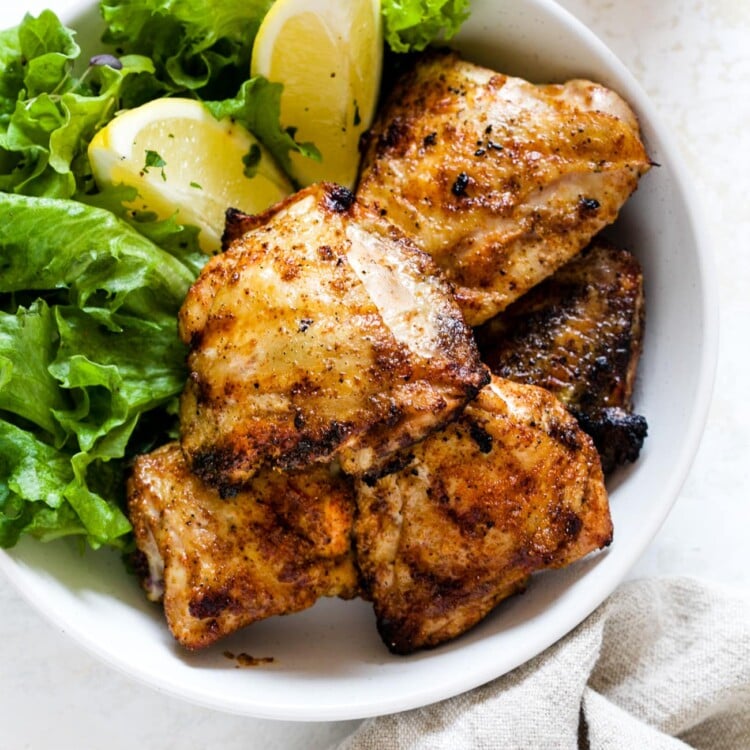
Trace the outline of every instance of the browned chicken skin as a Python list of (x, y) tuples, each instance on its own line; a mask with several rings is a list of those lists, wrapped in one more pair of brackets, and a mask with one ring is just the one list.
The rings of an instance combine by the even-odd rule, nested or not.
[(373, 600), (379, 630), (387, 646), (397, 654), (437, 645), (471, 628), (503, 599), (522, 588), (531, 572), (566, 565), (611, 542), (612, 529), (607, 496), (598, 456), (591, 441), (557, 399), (543, 389), (495, 378), (453, 424), (417, 444), (404, 457), (402, 469), (372, 482), (357, 481), (356, 553), (365, 593)]
[(605, 472), (637, 458), (647, 430), (645, 417), (632, 413), (632, 398), (638, 361), (641, 353), (644, 315), (643, 279), (639, 263), (631, 253), (597, 238), (586, 250), (497, 316), (476, 330), (476, 336), (483, 359), (497, 376), (543, 387), (555, 394), (577, 418), (582, 428), (592, 436), (600, 454)]
[(190, 473), (178, 443), (172, 443), (137, 459), (128, 487), (129, 513), (138, 547), (147, 565), (142, 581), (150, 598), (163, 601), (169, 629), (182, 645), (192, 649), (204, 647), (238, 629), (266, 617), (299, 611), (312, 605), (321, 596), (353, 597), (359, 589), (351, 542), (354, 505), (351, 487), (343, 478), (332, 475), (327, 467), (320, 465), (297, 473), (261, 472), (244, 491), (230, 499), (222, 499), (217, 492)]
[(396, 450), (407, 446), (451, 420), (490, 378), (446, 281), (437, 273), (432, 259), (375, 214), (357, 204), (349, 191), (323, 183), (303, 190), (259, 217), (233, 220), (246, 230), (224, 253), (211, 260), (191, 289), (180, 312), (180, 334), (190, 346), (188, 380), (181, 403), (181, 442), (193, 471), (228, 495), (248, 481), (265, 464), (288, 470), (337, 458), (346, 471), (356, 476), (379, 470)]
[(436, 260), (453, 285), (467, 322), (474, 326), (493, 316), (580, 251), (596, 233), (613, 220), (649, 165), (633, 112), (619, 96), (599, 84), (578, 80), (561, 85), (538, 86), (465, 62), (455, 52), (434, 52), (424, 55), (396, 85), (367, 137), (357, 197), (383, 214)]

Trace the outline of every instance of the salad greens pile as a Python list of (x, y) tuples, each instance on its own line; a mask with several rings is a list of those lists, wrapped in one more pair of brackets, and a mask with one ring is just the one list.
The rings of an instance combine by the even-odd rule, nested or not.
[[(293, 129), (283, 129), (279, 122), (280, 85), (248, 76), (253, 39), (273, 0), (101, 0), (99, 7), (105, 26), (101, 47), (84, 56), (73, 31), (65, 27), (51, 10), (25, 17), (19, 26), (0, 32), (0, 547), (12, 547), (23, 533), (44, 540), (76, 534), (94, 547), (109, 545), (125, 549), (133, 542), (124, 510), (125, 477), (131, 457), (177, 435), (177, 399), (185, 381), (185, 349), (177, 334), (176, 315), (187, 290), (207, 258), (199, 251), (196, 228), (125, 210), (122, 204), (136, 197), (133, 188), (97, 189), (86, 154), (90, 139), (120, 111), (163, 96), (188, 96), (203, 100), (216, 117), (233, 116), (255, 134), (283, 167), (288, 167), (290, 150), (316, 157), (314, 145), (296, 143)], [(451, 36), (467, 15), (468, 0), (382, 0), (385, 40), (395, 53), (423, 48), (430, 40)]]

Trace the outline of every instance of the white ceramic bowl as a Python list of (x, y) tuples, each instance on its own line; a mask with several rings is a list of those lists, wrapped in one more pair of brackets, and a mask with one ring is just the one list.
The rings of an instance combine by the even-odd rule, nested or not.
[[(717, 320), (714, 284), (705, 238), (679, 157), (640, 87), (617, 59), (590, 32), (550, 0), (510, 2), (474, 0), (472, 16), (456, 42), (468, 58), (502, 71), (542, 82), (584, 76), (612, 86), (630, 102), (639, 115), (650, 156), (658, 165), (644, 179), (609, 235), (638, 254), (644, 268), (648, 309), (645, 346), (636, 393), (637, 410), (648, 417), (649, 435), (638, 463), (616, 475), (610, 485), (616, 540), (606, 552), (564, 570), (539, 575), (524, 596), (507, 601), (473, 631), (441, 648), (407, 657), (390, 656), (377, 636), (370, 607), (362, 602), (322, 601), (305, 613), (255, 624), (205, 653), (187, 654), (172, 641), (159, 608), (147, 602), (133, 579), (126, 574), (117, 556), (104, 552), (81, 554), (70, 545), (24, 542), (7, 554), (0, 554), (0, 565), (21, 592), (57, 625), (112, 666), (160, 690), (200, 704), (234, 713), (289, 720), (339, 720), (393, 712), (434, 702), (487, 682), (532, 658), (583, 620), (620, 582), (656, 533), (676, 498), (698, 444), (710, 397), (716, 352)], [(95, 38), (97, 26), (93, 4), (49, 0), (68, 24), (79, 29), (79, 42)], [(249, 669), (238, 669), (223, 651), (273, 657), (273, 663)], [(6, 8), (0, 14), (4, 27), (20, 20)], [(33, 0), (33, 11), (45, 3)]]

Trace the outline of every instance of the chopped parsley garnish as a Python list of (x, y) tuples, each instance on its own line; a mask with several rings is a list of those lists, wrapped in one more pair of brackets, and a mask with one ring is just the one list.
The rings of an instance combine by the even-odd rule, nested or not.
[(247, 154), (242, 159), (244, 166), (244, 173), (246, 177), (250, 178), (254, 177), (261, 160), (261, 150), (259, 144), (253, 144)]
[(144, 173), (148, 173), (150, 167), (161, 169), (161, 175), (163, 180), (166, 181), (166, 176), (164, 168), (166, 165), (166, 161), (162, 158), (158, 152), (147, 149), (145, 152), (146, 156), (143, 171)]

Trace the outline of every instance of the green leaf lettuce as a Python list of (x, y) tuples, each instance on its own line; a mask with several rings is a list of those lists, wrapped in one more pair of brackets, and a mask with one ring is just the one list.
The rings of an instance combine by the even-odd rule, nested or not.
[(177, 334), (176, 313), (195, 275), (189, 267), (106, 210), (74, 201), (0, 194), (0, 455), (0, 545), (9, 546), (23, 533), (47, 539), (70, 534), (84, 535), (92, 546), (126, 544), (130, 527), (122, 509), (125, 472), (129, 458), (174, 431), (175, 401), (185, 381), (185, 349)]
[(382, 0), (382, 10), (385, 41), (394, 52), (422, 51), (432, 42), (448, 40), (456, 33), (469, 15), (469, 0)]

